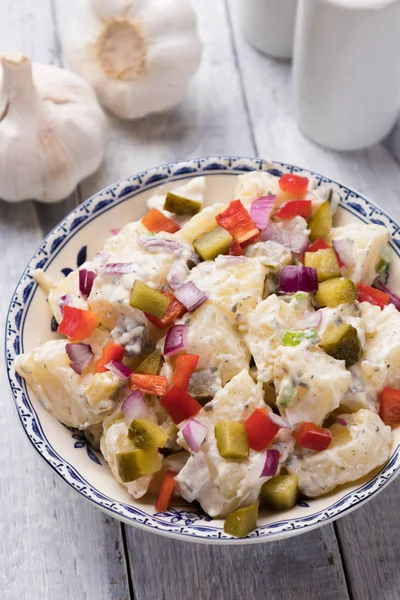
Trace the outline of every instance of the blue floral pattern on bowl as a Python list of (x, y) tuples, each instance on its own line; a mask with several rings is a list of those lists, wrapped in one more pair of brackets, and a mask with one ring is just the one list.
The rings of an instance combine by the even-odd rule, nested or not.
[[(22, 425), (31, 443), (49, 465), (73, 488), (99, 508), (130, 524), (183, 540), (202, 541), (219, 541), (233, 545), (239, 541), (226, 535), (222, 528), (200, 510), (187, 505), (170, 507), (165, 513), (150, 513), (139, 506), (114, 500), (95, 487), (51, 445), (44, 432), (26, 385), (13, 369), (13, 358), (23, 350), (21, 344), (26, 316), (37, 287), (30, 273), (37, 268), (47, 269), (54, 258), (73, 236), (90, 222), (119, 204), (133, 198), (137, 194), (163, 183), (200, 175), (238, 174), (254, 170), (266, 170), (275, 175), (291, 172), (314, 177), (318, 185), (329, 184), (341, 197), (341, 207), (363, 222), (378, 222), (388, 228), (392, 236), (391, 246), (396, 254), (400, 256), (400, 227), (382, 210), (364, 197), (352, 190), (319, 174), (291, 165), (254, 158), (232, 157), (220, 157), (202, 158), (164, 165), (138, 174), (112, 185), (93, 196), (70, 213), (45, 239), (35, 253), (22, 275), (12, 297), (6, 322), (6, 366), (11, 393)], [(383, 489), (400, 472), (400, 453), (398, 445), (387, 464), (369, 481), (361, 485), (324, 509), (299, 517), (286, 519), (279, 515), (276, 521), (258, 527), (245, 541), (252, 542), (277, 539), (327, 523), (347, 513)], [(71, 440), (78, 452), (85, 448), (92, 461), (102, 465), (80, 432), (72, 431)], [(86, 260), (87, 247), (82, 247), (77, 258), (78, 266)], [(299, 506), (310, 511), (313, 502), (300, 501)], [(62, 272), (67, 276), (71, 267), (65, 267)]]

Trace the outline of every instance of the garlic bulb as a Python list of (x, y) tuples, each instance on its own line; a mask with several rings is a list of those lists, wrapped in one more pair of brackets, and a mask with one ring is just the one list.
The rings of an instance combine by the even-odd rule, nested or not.
[(13, 202), (29, 199), (35, 199), (45, 202), (54, 202), (62, 199), (71, 193), (79, 181), (97, 169), (102, 160), (105, 130), (105, 117), (90, 86), (77, 75), (53, 66), (34, 64), (24, 55), (1, 57), (2, 73), (0, 67), (0, 198)]
[(84, 0), (80, 17), (74, 24), (66, 42), (66, 53), (70, 65), (92, 85), (101, 103), (117, 116), (128, 119), (139, 118), (149, 113), (162, 111), (171, 108), (181, 101), (190, 78), (199, 66), (201, 55), (201, 45), (197, 35), (195, 14), (189, 0), (112, 0)]

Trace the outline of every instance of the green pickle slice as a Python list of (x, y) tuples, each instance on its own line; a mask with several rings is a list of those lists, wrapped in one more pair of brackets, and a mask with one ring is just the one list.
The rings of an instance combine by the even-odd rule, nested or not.
[(295, 474), (287, 474), (274, 477), (263, 484), (260, 498), (263, 505), (273, 510), (289, 510), (296, 504), (298, 496), (298, 476)]
[(233, 241), (233, 238), (229, 232), (221, 226), (218, 226), (210, 232), (205, 233), (199, 238), (193, 241), (193, 247), (203, 260), (214, 260), (219, 254), (223, 254), (227, 252)]
[(170, 303), (170, 298), (155, 290), (139, 280), (136, 280), (133, 287), (130, 298), (130, 304), (133, 308), (137, 308), (141, 310), (157, 317), (164, 317)]
[(155, 350), (155, 351), (143, 359), (143, 360), (136, 369), (136, 373), (154, 375), (158, 375), (161, 367), (163, 358), (160, 350)]
[(134, 443), (137, 448), (144, 450), (154, 450), (164, 447), (168, 440), (167, 434), (155, 423), (151, 419), (145, 418), (137, 418), (132, 421), (129, 427), (128, 438)]
[(320, 283), (318, 291), (315, 296), (316, 300), (320, 305), (334, 308), (342, 304), (353, 304), (357, 298), (357, 291), (353, 281), (347, 278), (334, 278)]
[(319, 345), (329, 355), (339, 360), (344, 360), (346, 364), (346, 368), (349, 368), (359, 361), (362, 353), (362, 350), (357, 331), (352, 325), (346, 324), (342, 324), (338, 326), (332, 325), (326, 328)]
[(175, 194), (171, 192), (168, 192), (164, 203), (163, 209), (173, 213), (177, 215), (188, 215), (192, 216), (200, 212), (202, 206), (201, 202), (186, 198)]
[(256, 503), (247, 507), (239, 509), (231, 513), (226, 519), (224, 525), (224, 532), (235, 537), (241, 538), (245, 537), (254, 530), (257, 528), (258, 504)]
[(332, 215), (330, 209), (330, 204), (328, 200), (321, 205), (312, 218), (309, 225), (310, 229), (310, 237), (311, 241), (315, 241), (318, 238), (324, 238), (328, 236), (332, 227)]
[(119, 476), (123, 483), (127, 483), (135, 480), (141, 477), (152, 474), (162, 469), (162, 461), (157, 451), (145, 451), (141, 449), (134, 449), (136, 450), (116, 454), (117, 467)]
[(315, 252), (306, 252), (304, 262), (305, 266), (314, 268), (317, 270), (318, 280), (320, 282), (333, 278), (341, 277), (341, 273), (336, 253), (332, 247), (327, 249), (322, 249)]
[(247, 433), (244, 424), (234, 421), (221, 421), (215, 425), (215, 435), (219, 453), (223, 458), (234, 459), (242, 459), (248, 457), (249, 453), (249, 447)]

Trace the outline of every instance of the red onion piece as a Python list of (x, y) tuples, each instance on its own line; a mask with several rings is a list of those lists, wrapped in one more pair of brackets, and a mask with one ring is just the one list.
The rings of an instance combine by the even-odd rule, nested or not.
[(125, 420), (129, 427), (133, 419), (138, 418), (147, 418), (149, 414), (148, 408), (146, 402), (142, 393), (140, 390), (135, 390), (126, 398), (121, 407), (121, 409), (124, 414)]
[(338, 423), (343, 426), (347, 427), (348, 425), (347, 421), (343, 418), (341, 417), (337, 417), (337, 423)]
[(279, 462), (280, 454), (278, 450), (274, 449), (268, 449), (266, 452), (266, 458), (264, 466), (260, 477), (273, 477), (275, 476), (279, 466)]
[(273, 412), (269, 412), (268, 415), (271, 421), (275, 423), (276, 425), (285, 429), (292, 429), (292, 427), (288, 421), (284, 418), (282, 416), (278, 415)]
[(251, 218), (255, 224), (257, 228), (261, 231), (265, 230), (268, 225), (270, 216), (275, 204), (276, 199), (276, 195), (268, 195), (257, 199), (252, 202), (249, 213)]
[(186, 442), (193, 452), (199, 452), (199, 451), (207, 433), (207, 426), (206, 426), (197, 420), (192, 417), (186, 424), (182, 431), (183, 436)]
[(174, 294), (178, 300), (182, 303), (189, 312), (193, 312), (203, 304), (209, 297), (201, 291), (193, 282), (188, 282), (182, 286), (175, 289)]
[(332, 245), (336, 252), (339, 258), (345, 267), (353, 267), (355, 263), (353, 255), (351, 251), (352, 246), (352, 242), (344, 239), (340, 239), (338, 240), (333, 240)]
[(93, 283), (97, 275), (95, 272), (85, 269), (79, 269), (79, 288), (82, 295), (87, 298), (90, 294), (92, 289)]
[(301, 254), (306, 250), (309, 244), (308, 231), (306, 227), (306, 223), (303, 218), (298, 216), (291, 220), (277, 223), (270, 221), (266, 229), (261, 232), (261, 241), (273, 240), (293, 252)]
[(107, 261), (110, 255), (109, 253), (102, 251), (100, 251), (96, 253), (93, 259), (93, 260), (98, 261), (102, 264)]
[(106, 365), (105, 366), (108, 370), (118, 376), (122, 380), (127, 380), (130, 376), (132, 374), (132, 370), (129, 367), (118, 361), (112, 360)]
[(90, 345), (82, 343), (67, 343), (65, 347), (66, 352), (70, 360), (70, 367), (80, 376), (90, 363), (94, 356), (93, 352)]
[(128, 262), (126, 263), (109, 263), (99, 269), (100, 273), (120, 275), (130, 274), (134, 274), (140, 277), (144, 277), (144, 272), (142, 268), (139, 263), (135, 262)]
[(314, 292), (318, 291), (318, 280), (316, 268), (307, 267), (300, 265), (289, 265), (282, 268), (280, 275), (278, 291), (280, 292), (289, 294), (301, 291), (306, 292)]
[(245, 256), (225, 255), (218, 255), (214, 262), (217, 267), (218, 268), (247, 262), (249, 261), (249, 257)]
[(309, 312), (303, 318), (296, 321), (296, 327), (301, 330), (313, 328), (318, 328), (322, 321), (322, 312), (318, 310), (318, 311)]
[(63, 316), (64, 304), (71, 305), (72, 298), (70, 294), (65, 295), (61, 296), (60, 296), (57, 301), (58, 307)]
[(150, 236), (146, 237), (140, 237), (137, 242), (146, 250), (152, 253), (156, 253), (167, 252), (175, 254), (180, 253), (182, 249), (182, 245), (175, 241), (163, 238), (159, 238), (154, 236)]
[(112, 229), (110, 230), (113, 236), (118, 235), (120, 233), (121, 229), (122, 228), (114, 228), (116, 229)]
[(381, 291), (389, 295), (390, 299), (389, 302), (392, 303), (400, 312), (400, 296), (391, 291), (391, 290), (382, 283), (379, 280), (376, 284), (375, 282), (375, 287)]
[(171, 289), (174, 290), (178, 287), (182, 286), (182, 285), (188, 276), (190, 272), (185, 260), (181, 259), (176, 259), (171, 268), (167, 277), (167, 282)]
[(185, 349), (187, 344), (187, 327), (183, 325), (174, 325), (168, 330), (165, 341), (164, 346), (164, 352), (163, 352), (165, 356), (170, 355), (170, 356), (180, 351)]

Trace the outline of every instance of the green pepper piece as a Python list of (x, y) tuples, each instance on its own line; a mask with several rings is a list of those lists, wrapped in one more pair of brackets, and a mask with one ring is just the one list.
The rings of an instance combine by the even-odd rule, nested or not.
[(328, 236), (332, 227), (332, 215), (330, 209), (330, 204), (328, 200), (320, 206), (312, 218), (309, 225), (310, 229), (310, 237), (311, 241), (315, 241), (318, 238), (324, 238)]
[(234, 459), (242, 459), (248, 457), (249, 453), (249, 447), (247, 433), (244, 424), (234, 421), (221, 421), (215, 425), (215, 435), (219, 452), (223, 458)]
[(137, 308), (152, 315), (159, 317), (164, 317), (170, 303), (170, 298), (155, 290), (139, 280), (136, 280), (133, 287), (130, 298), (130, 304), (133, 308)]
[(298, 476), (295, 474), (278, 475), (270, 479), (262, 485), (260, 498), (262, 504), (273, 510), (289, 510), (296, 504), (298, 496)]
[(155, 450), (159, 448), (163, 448), (166, 444), (168, 440), (168, 437), (164, 431), (155, 423), (151, 419), (145, 418), (136, 418), (130, 423), (128, 434), (129, 439), (134, 443), (136, 447), (145, 450)]
[(233, 242), (233, 238), (229, 232), (221, 226), (217, 226), (216, 228), (209, 232), (204, 233), (200, 238), (194, 240), (193, 245), (196, 252), (200, 255), (203, 260), (213, 260), (220, 254), (225, 254)]
[(161, 351), (157, 349), (149, 355), (144, 358), (137, 368), (135, 372), (141, 374), (158, 375), (160, 370), (163, 358)]
[(353, 304), (357, 298), (357, 291), (353, 281), (347, 278), (334, 278), (320, 283), (318, 291), (315, 296), (316, 300), (320, 305), (334, 308), (342, 304)]
[(162, 469), (162, 461), (157, 451), (145, 451), (141, 449), (136, 449), (131, 451), (118, 453), (116, 455), (118, 473), (120, 478), (123, 483), (127, 483), (135, 480), (141, 477), (152, 474)]
[(338, 360), (344, 360), (347, 368), (349, 368), (359, 361), (362, 353), (362, 350), (357, 331), (352, 325), (346, 324), (342, 324), (337, 326), (332, 325), (327, 328), (322, 336), (322, 340), (319, 345), (327, 354)]
[(175, 194), (171, 192), (168, 192), (164, 203), (163, 209), (173, 213), (177, 215), (188, 215), (192, 216), (200, 212), (202, 206), (201, 202), (186, 198)]
[(278, 396), (277, 403), (287, 408), (295, 397), (297, 390), (295, 387), (289, 386), (284, 386), (280, 391)]
[(305, 266), (315, 268), (317, 271), (318, 279), (319, 283), (332, 278), (340, 277), (341, 273), (339, 264), (335, 250), (331, 247), (326, 249), (322, 249), (315, 252), (306, 252), (304, 262)]
[(283, 331), (282, 342), (282, 346), (289, 346), (293, 347), (298, 345), (304, 341), (308, 341), (315, 344), (319, 341), (319, 337), (315, 329), (312, 328), (307, 330), (302, 331), (292, 330), (287, 330), (289, 329)]
[(225, 521), (224, 526), (224, 532), (235, 537), (243, 538), (256, 529), (257, 525), (258, 509), (258, 504), (256, 503), (247, 507), (236, 510), (229, 515)]

